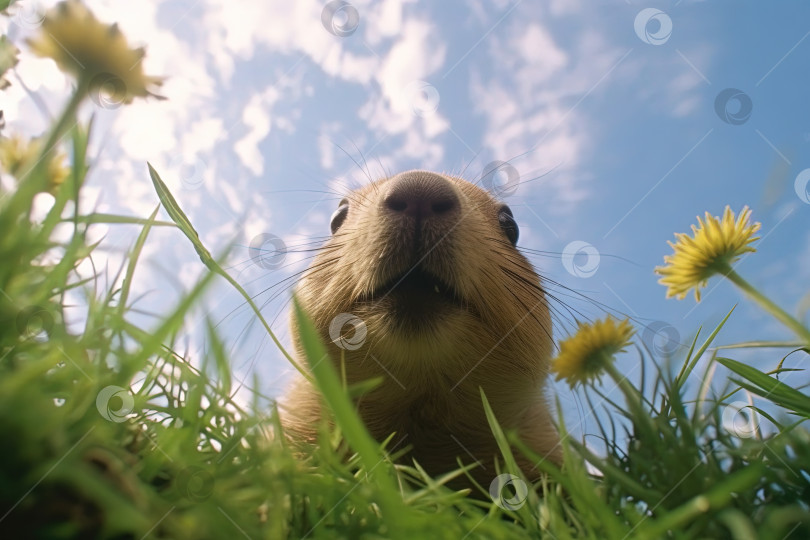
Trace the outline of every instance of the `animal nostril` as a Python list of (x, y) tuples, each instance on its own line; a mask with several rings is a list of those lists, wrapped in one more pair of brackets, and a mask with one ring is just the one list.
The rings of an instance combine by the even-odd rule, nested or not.
[(387, 211), (419, 218), (447, 217), (460, 208), (460, 201), (455, 189), (450, 181), (440, 175), (423, 171), (411, 171), (394, 176), (387, 184), (387, 193), (382, 202)]
[(442, 200), (437, 201), (432, 204), (431, 208), (434, 214), (442, 214), (452, 210), (456, 207), (456, 199), (447, 198)]
[(385, 204), (387, 208), (395, 212), (404, 212), (408, 207), (408, 202), (404, 198), (392, 196), (385, 199)]

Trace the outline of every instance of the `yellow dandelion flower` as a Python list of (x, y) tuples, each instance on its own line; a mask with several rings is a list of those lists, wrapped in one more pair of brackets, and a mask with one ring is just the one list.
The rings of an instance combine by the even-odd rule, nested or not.
[(619, 321), (609, 315), (606, 319), (596, 321), (592, 323), (579, 323), (576, 334), (560, 342), (560, 352), (552, 362), (551, 370), (556, 374), (556, 380), (565, 379), (572, 388), (578, 383), (586, 383), (599, 375), (607, 368), (611, 366), (616, 354), (623, 351), (628, 344), (634, 332), (633, 328), (627, 319)]
[[(35, 138), (28, 140), (19, 135), (14, 135), (10, 137), (0, 137), (0, 167), (6, 172), (19, 180), (23, 180), (33, 169), (40, 154), (42, 142), (42, 138)], [(52, 192), (65, 181), (70, 171), (66, 164), (66, 155), (62, 152), (57, 150), (49, 153), (45, 159), (47, 160), (45, 171), (48, 176), (47, 191)]]
[(34, 54), (53, 59), (60, 69), (75, 76), (84, 91), (104, 93), (114, 103), (129, 103), (136, 97), (156, 96), (149, 89), (161, 85), (163, 78), (144, 75), (142, 62), (145, 52), (143, 48), (130, 48), (125, 37), (115, 24), (107, 25), (99, 22), (91, 11), (77, 0), (68, 0), (59, 3), (46, 14), (38, 34), (27, 41)]
[(743, 208), (737, 218), (727, 205), (721, 218), (715, 217), (706, 212), (704, 220), (698, 217), (699, 226), (692, 225), (693, 236), (683, 233), (676, 233), (677, 242), (668, 242), (675, 252), (671, 255), (664, 257), (665, 266), (656, 267), (655, 272), (663, 277), (658, 282), (668, 287), (667, 298), (674, 296), (679, 299), (683, 299), (693, 287), (696, 300), (700, 302), (700, 288), (705, 287), (709, 278), (718, 273), (725, 275), (729, 273), (732, 265), (743, 253), (756, 251), (750, 244), (760, 238), (752, 236), (762, 227), (760, 223), (749, 223), (751, 212), (747, 206)]

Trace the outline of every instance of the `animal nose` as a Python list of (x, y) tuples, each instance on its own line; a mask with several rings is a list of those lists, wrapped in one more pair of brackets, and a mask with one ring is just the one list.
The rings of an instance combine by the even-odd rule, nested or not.
[(383, 206), (390, 214), (407, 216), (419, 219), (438, 218), (447, 218), (453, 216), (459, 212), (460, 206), (459, 198), (451, 182), (439, 174), (423, 171), (409, 171), (395, 176), (386, 185), (388, 191), (383, 200)]

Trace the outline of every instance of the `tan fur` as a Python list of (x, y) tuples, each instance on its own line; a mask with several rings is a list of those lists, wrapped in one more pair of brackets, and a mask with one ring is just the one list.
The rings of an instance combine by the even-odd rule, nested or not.
[[(503, 429), (516, 429), (525, 442), (539, 454), (559, 465), (563, 457), (544, 392), (552, 343), (550, 315), (540, 279), (524, 256), (508, 242), (498, 223), (499, 202), (474, 184), (442, 174), (460, 199), (460, 214), (453, 224), (425, 225), (422, 241), (431, 248), (420, 256), (420, 264), (447, 283), (451, 283), (464, 301), (464, 306), (438, 306), (439, 313), (426, 312), (427, 328), (414, 334), (398, 325), (390, 309), (390, 299), (365, 298), (374, 290), (414, 265), (404, 245), (411, 241), (398, 220), (389, 216), (382, 203), (391, 179), (383, 179), (350, 193), (348, 218), (326, 243), (297, 287), (298, 298), (319, 331), (336, 367), (345, 353), (346, 376), (350, 384), (381, 376), (384, 383), (357, 401), (357, 409), (373, 436), (380, 441), (396, 431), (395, 439), (413, 448), (407, 457), (416, 459), (429, 473), (437, 475), (457, 468), (457, 457), (466, 463), (481, 462), (472, 474), (486, 487), (496, 475), (493, 463), (499, 453), (483, 411), (478, 387), (483, 388)], [(282, 423), (291, 439), (314, 442), (321, 413), (320, 400), (314, 387), (300, 376), (280, 402)], [(365, 321), (368, 333), (364, 345), (357, 350), (341, 350), (329, 336), (330, 321), (339, 313), (350, 313)], [(534, 464), (520, 457), (520, 466), (530, 479), (540, 475)], [(303, 358), (294, 323), (293, 335), (297, 353)]]

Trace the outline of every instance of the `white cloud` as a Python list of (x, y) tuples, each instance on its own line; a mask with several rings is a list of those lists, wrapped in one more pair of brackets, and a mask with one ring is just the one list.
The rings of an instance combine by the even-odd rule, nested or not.
[(427, 20), (411, 19), (404, 22), (398, 38), (383, 59), (374, 77), (380, 92), (371, 94), (358, 113), (368, 126), (382, 138), (394, 135), (401, 135), (405, 137), (404, 143), (398, 146), (393, 155), (380, 158), (396, 169), (396, 162), (403, 159), (418, 159), (424, 167), (440, 167), (444, 152), (444, 147), (435, 140), (446, 131), (450, 125), (441, 112), (441, 95), (433, 76), (444, 63), (446, 48), (435, 25)]
[(331, 170), (335, 165), (335, 155), (336, 147), (334, 141), (335, 135), (340, 132), (342, 126), (338, 123), (322, 123), (320, 129), (317, 140), (319, 155), (319, 160), (321, 168), (325, 170)]
[[(472, 68), (470, 91), (475, 110), (485, 121), (483, 144), (493, 159), (511, 160), (523, 179), (530, 179), (554, 169), (552, 175), (542, 182), (542, 189), (548, 210), (565, 214), (576, 203), (589, 196), (588, 176), (578, 170), (583, 157), (594, 140), (593, 126), (579, 107), (579, 99), (595, 90), (623, 53), (608, 45), (598, 32), (584, 32), (580, 38), (563, 44), (564, 29), (553, 27), (553, 21), (528, 8), (516, 10), (504, 23), (506, 28), (488, 38), (488, 61)], [(470, 170), (480, 171), (488, 159)], [(541, 184), (527, 183), (526, 189), (534, 189)]]
[(188, 130), (193, 136), (183, 138), (182, 143), (183, 152), (188, 155), (201, 154), (211, 152), (219, 141), (226, 136), (224, 124), (221, 118), (204, 118), (191, 123)]
[[(72, 83), (56, 66), (55, 61), (35, 57), (27, 52), (22, 52), (19, 62), (15, 69), (16, 73), (12, 72), (6, 75), (11, 85), (2, 92), (2, 109), (6, 123), (10, 131), (22, 132), (28, 135), (38, 135), (46, 129), (49, 123), (48, 115), (58, 115), (63, 105), (64, 97), (71, 91)], [(30, 93), (37, 94), (45, 103), (48, 111), (43, 111), (30, 97)]]
[(173, 117), (177, 106), (167, 101), (158, 103), (150, 102), (136, 102), (118, 110), (113, 136), (119, 141), (122, 149), (131, 159), (139, 161), (154, 160), (156, 155), (173, 153), (178, 146), (176, 131), (177, 125), (177, 119)]
[[(713, 54), (712, 46), (702, 41), (699, 47), (689, 48), (685, 46), (677, 51), (673, 50), (660, 51), (653, 46), (654, 51), (644, 48), (635, 50), (623, 65), (621, 70), (624, 84), (633, 92), (635, 98), (646, 106), (662, 114), (667, 114), (676, 118), (682, 118), (697, 113), (705, 103), (706, 98), (705, 93), (707, 89), (711, 89), (711, 83), (705, 79), (703, 71), (709, 68)], [(652, 83), (663, 79), (667, 84)], [(651, 57), (647, 55), (658, 53)]]
[(257, 2), (250, 0), (210, 0), (204, 19), (208, 42), (206, 50), (210, 51), (223, 79), (228, 81), (233, 73), (233, 56), (246, 61), (253, 57), (259, 45), (266, 46), (275, 53), (288, 54), (304, 54), (321, 66), (325, 73), (346, 80), (365, 83), (369, 80), (377, 62), (373, 55), (360, 56), (345, 51), (346, 41), (326, 31), (321, 22), (323, 3), (314, 0)]
[(228, 204), (228, 207), (234, 216), (237, 212), (241, 213), (247, 206), (255, 205), (256, 200), (251, 197), (245, 197), (245, 193), (235, 182), (229, 181), (232, 179), (226, 178), (221, 178), (216, 183), (217, 190), (224, 197)]
[[(260, 46), (268, 47), (275, 54), (304, 55), (316, 63), (326, 75), (362, 85), (368, 92), (368, 101), (359, 109), (359, 116), (373, 130), (382, 136), (413, 130), (405, 157), (441, 154), (430, 141), (447, 131), (447, 120), (438, 111), (431, 114), (415, 114), (414, 107), (419, 107), (409, 86), (420, 81), (430, 82), (430, 77), (444, 62), (445, 47), (439, 29), (427, 20), (404, 16), (404, 6), (413, 0), (390, 0), (377, 4), (355, 3), (361, 18), (357, 34), (344, 38), (333, 36), (322, 27), (321, 19), (322, 3), (307, 1), (293, 3), (283, 2), (256, 3), (245, 0), (228, 1), (213, 0), (204, 18), (207, 29), (208, 50), (213, 52), (221, 76), (226, 80), (233, 75), (233, 56), (245, 60), (253, 58)], [(252, 131), (237, 143), (236, 149), (245, 165), (256, 175), (262, 171), (259, 157), (252, 148), (265, 137), (271, 123), (259, 113), (251, 113)], [(354, 52), (363, 31), (374, 50), (366, 52)], [(420, 138), (427, 140), (423, 148), (414, 143)], [(386, 52), (385, 47), (390, 40), (394, 40)]]
[(260, 93), (254, 94), (243, 109), (242, 118), (242, 123), (248, 127), (248, 132), (234, 144), (234, 150), (242, 162), (254, 175), (258, 176), (262, 174), (264, 169), (264, 160), (259, 149), (259, 143), (265, 139), (270, 132), (271, 126), (271, 118), (269, 112), (280, 97), (279, 93), (275, 88), (271, 87)]
[(400, 36), (382, 62), (375, 78), (382, 93), (377, 103), (371, 102), (376, 115), (369, 115), (365, 117), (371, 128), (387, 133), (401, 133), (422, 119), (426, 125), (447, 123), (439, 114), (431, 114), (426, 112), (421, 116), (414, 111), (422, 105), (417, 101), (420, 96), (414, 95), (412, 83), (423, 81), (429, 82), (430, 76), (443, 64), (446, 49), (443, 43), (436, 37), (439, 33), (431, 22), (420, 20), (410, 20), (404, 24)]
[(522, 69), (533, 71), (532, 77), (545, 80), (553, 74), (566, 66), (568, 62), (568, 55), (557, 45), (549, 32), (538, 23), (531, 23), (525, 29), (510, 42), (510, 46), (517, 54), (516, 58), (524, 65)]
[(367, 41), (372, 47), (381, 43), (383, 39), (395, 37), (401, 30), (403, 23), (403, 9), (405, 4), (413, 4), (416, 0), (385, 0), (381, 2), (376, 2), (369, 5), (360, 10), (361, 24)]

